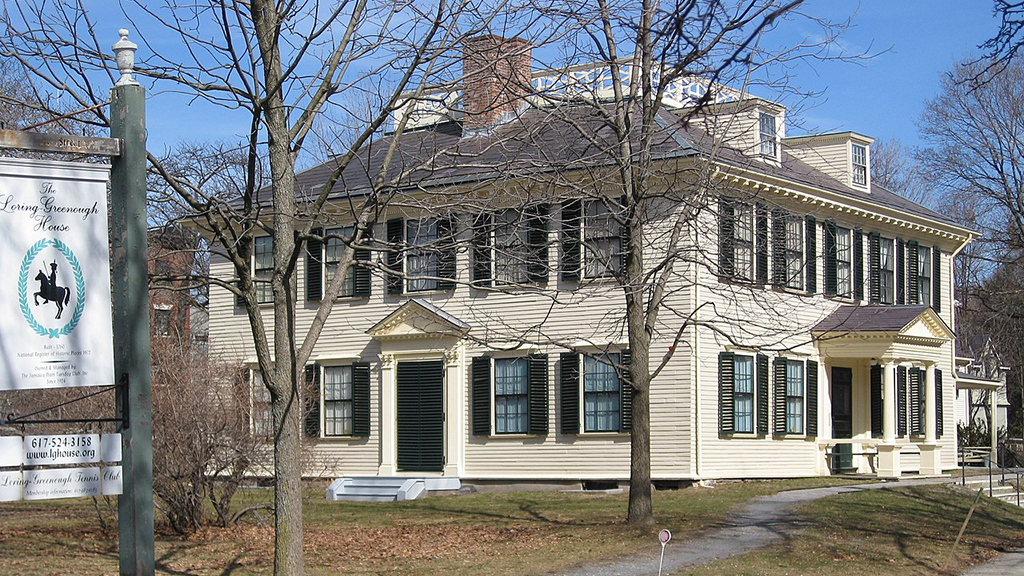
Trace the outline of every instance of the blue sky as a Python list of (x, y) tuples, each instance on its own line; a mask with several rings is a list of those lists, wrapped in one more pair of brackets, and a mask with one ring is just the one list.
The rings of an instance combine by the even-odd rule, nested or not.
[[(897, 138), (912, 146), (920, 144), (916, 125), (925, 101), (938, 93), (940, 75), (957, 60), (977, 53), (977, 46), (996, 31), (997, 22), (992, 13), (991, 0), (864, 0), (860, 2), (812, 0), (805, 5), (806, 12), (840, 21), (851, 18), (853, 26), (841, 39), (838, 47), (850, 53), (870, 53), (878, 55), (861, 63), (828, 61), (799, 64), (793, 72), (792, 82), (805, 92), (821, 92), (820, 96), (799, 103), (799, 126), (791, 126), (789, 134), (843, 130), (853, 130), (878, 139)], [(173, 94), (150, 94), (148, 122), (150, 131), (150, 149), (157, 153), (181, 140), (232, 139), (232, 135), (245, 129), (245, 119), (222, 110), (212, 110)], [(806, 25), (788, 24), (776, 32), (783, 38), (802, 39), (817, 32)], [(123, 19), (118, 13), (102, 19), (111, 26), (111, 45), (116, 39), (115, 30)], [(132, 35), (138, 41), (138, 32), (133, 30)]]

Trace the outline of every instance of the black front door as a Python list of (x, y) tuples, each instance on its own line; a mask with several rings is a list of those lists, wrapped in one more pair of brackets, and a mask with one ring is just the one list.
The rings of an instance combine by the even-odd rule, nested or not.
[(418, 362), (398, 362), (397, 371), (397, 468), (402, 471), (441, 472), (444, 464), (443, 451), (443, 363), (439, 360)]
[[(852, 372), (851, 368), (831, 367), (832, 433), (833, 438), (852, 438), (853, 433), (852, 418)], [(839, 444), (834, 447), (833, 467), (838, 471), (847, 471), (853, 469), (852, 454), (852, 446), (848, 444)]]

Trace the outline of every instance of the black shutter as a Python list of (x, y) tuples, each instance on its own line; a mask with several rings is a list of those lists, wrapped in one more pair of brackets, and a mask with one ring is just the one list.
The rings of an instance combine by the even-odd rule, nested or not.
[(353, 427), (352, 432), (353, 436), (370, 436), (371, 407), (370, 396), (370, 364), (366, 362), (354, 362), (352, 368)]
[(581, 274), (582, 254), (581, 222), (582, 216), (582, 202), (578, 200), (570, 200), (562, 203), (562, 248), (561, 277), (564, 282), (575, 282), (579, 281)]
[(787, 285), (786, 252), (786, 212), (781, 209), (774, 209), (772, 216), (772, 245), (773, 285), (781, 287)]
[(812, 437), (816, 437), (818, 433), (818, 361), (807, 360), (806, 365), (806, 435)]
[(859, 229), (853, 230), (853, 272), (852, 276), (853, 286), (853, 298), (859, 301), (864, 300), (864, 264), (863, 241), (863, 232)]
[(827, 220), (824, 224), (823, 246), (824, 262), (824, 293), (830, 296), (834, 296), (838, 293), (837, 280), (837, 240), (836, 238), (837, 230), (835, 222)]
[[(306, 257), (305, 261), (306, 283), (306, 301), (318, 301), (322, 299), (323, 279), (323, 249), (324, 243), (321, 239), (315, 238), (309, 238), (306, 242)], [(311, 230), (311, 235), (322, 236), (323, 230), (319, 228), (315, 228)]]
[(735, 432), (734, 411), (734, 353), (724, 351), (719, 353), (718, 381), (719, 385), (719, 431), (723, 434), (731, 434)]
[(548, 228), (547, 224), (550, 207), (546, 204), (538, 204), (527, 207), (527, 236), (528, 252), (527, 275), (528, 281), (535, 283), (547, 283), (549, 278)]
[[(241, 294), (235, 294), (235, 307), (245, 307), (245, 297)], [(235, 281), (236, 287), (241, 291), (245, 291), (243, 290), (241, 278)]]
[(935, 379), (936, 415), (936, 436), (940, 439), (943, 435), (944, 423), (943, 418), (944, 410), (943, 387), (943, 377), (941, 369), (935, 369)]
[(918, 243), (914, 241), (907, 242), (907, 304), (923, 304), (919, 301), (918, 278), (919, 271), (918, 260)]
[(896, 270), (895, 303), (900, 306), (906, 303), (906, 297), (905, 252), (905, 244), (903, 240), (898, 238), (895, 243), (896, 249)]
[(718, 256), (719, 264), (719, 274), (724, 277), (732, 277), (734, 274), (734, 231), (735, 221), (733, 199), (728, 197), (719, 197), (719, 252)]
[[(369, 265), (371, 258), (371, 252), (368, 248), (363, 247), (359, 248), (355, 248), (353, 254), (354, 265), (353, 274), (354, 278), (353, 297), (367, 297), (371, 296), (372, 287), (371, 272)], [(368, 245), (372, 238), (372, 229), (368, 227), (360, 244), (364, 245)]]
[(933, 260), (932, 267), (932, 301), (931, 306), (936, 313), (941, 313), (941, 297), (942, 293), (941, 274), (941, 251), (936, 245), (932, 249)]
[(907, 368), (904, 366), (898, 366), (896, 370), (897, 380), (896, 392), (897, 424), (897, 436), (902, 437), (907, 436)]
[(881, 271), (880, 248), (880, 235), (874, 231), (868, 234), (869, 244), (869, 303), (879, 303), (881, 300)]
[(579, 434), (579, 405), (580, 383), (579, 354), (575, 352), (560, 353), (560, 398), (561, 434)]
[(457, 223), (453, 216), (438, 218), (437, 225), (437, 233), (438, 237), (436, 249), (437, 253), (437, 275), (439, 279), (437, 285), (437, 290), (451, 290), (455, 288), (456, 268), (456, 245)]
[(619, 432), (628, 432), (631, 430), (633, 397), (633, 390), (630, 377), (631, 352), (628, 348), (620, 352), (620, 363), (621, 367), (620, 374), (620, 423)]
[(923, 414), (922, 406), (923, 396), (921, 372), (919, 368), (909, 368), (909, 375), (910, 416), (910, 430), (912, 435), (919, 435), (923, 434), (922, 418)]
[(477, 216), (474, 222), (472, 234), (472, 283), (477, 286), (491, 286), (492, 282), (491, 257), (492, 251), (492, 214), (482, 213)]
[(618, 214), (621, 220), (619, 230), (619, 249), (617, 257), (618, 266), (617, 271), (624, 276), (626, 271), (626, 259), (629, 248), (630, 229), (628, 224), (630, 220), (629, 217), (629, 211), (627, 205), (628, 199), (625, 195), (618, 199), (617, 204), (619, 210)]
[(807, 291), (812, 293), (817, 291), (817, 241), (816, 230), (817, 232), (816, 219), (808, 214), (805, 218), (805, 286)]
[(786, 433), (786, 390), (787, 360), (782, 357), (776, 357), (774, 361), (774, 433), (777, 435), (782, 435)]
[(304, 367), (304, 372), (306, 387), (304, 398), (304, 432), (307, 437), (314, 438), (320, 438), (320, 368), (316, 363), (309, 364)]
[(769, 257), (768, 238), (768, 212), (766, 207), (759, 203), (756, 207), (755, 247), (756, 257), (756, 276), (755, 281), (759, 284), (768, 284)]
[(883, 366), (876, 364), (871, 366), (870, 371), (870, 410), (871, 432), (873, 438), (883, 437)]
[(490, 414), (491, 400), (491, 356), (479, 356), (472, 359), (472, 419), (473, 435), (490, 435), (491, 429), (491, 418)]
[(531, 354), (528, 358), (528, 433), (547, 436), (549, 429), (548, 407), (549, 395), (548, 355), (544, 354)]
[(403, 271), (403, 257), (402, 252), (404, 241), (404, 220), (400, 218), (387, 220), (386, 231), (388, 247), (386, 258), (387, 267), (398, 273), (386, 275), (386, 293), (390, 295), (399, 295), (403, 293), (403, 279), (401, 275)]
[(757, 377), (756, 375), (757, 413), (756, 420), (757, 432), (762, 435), (767, 435), (769, 432), (770, 409), (769, 398), (769, 362), (767, 356), (758, 354), (756, 358), (757, 366), (756, 365)]

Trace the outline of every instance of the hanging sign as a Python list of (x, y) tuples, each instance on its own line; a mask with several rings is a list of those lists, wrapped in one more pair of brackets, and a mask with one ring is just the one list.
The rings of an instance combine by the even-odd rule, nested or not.
[(0, 265), (0, 306), (4, 320), (0, 327), (0, 390), (7, 390), (107, 385), (114, 384), (107, 210), (106, 198), (109, 167), (105, 165), (7, 158), (0, 158)]

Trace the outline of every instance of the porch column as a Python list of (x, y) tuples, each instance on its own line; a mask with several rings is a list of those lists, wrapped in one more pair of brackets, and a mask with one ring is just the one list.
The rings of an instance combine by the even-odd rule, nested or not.
[(991, 461), (996, 464), (998, 457), (997, 447), (998, 441), (997, 418), (997, 389), (992, 389), (988, 391), (989, 399), (989, 426), (991, 442)]
[(896, 444), (896, 386), (894, 374), (894, 364), (891, 360), (882, 363), (883, 370), (882, 374), (883, 394), (883, 442), (877, 446), (878, 454), (878, 466), (877, 473), (879, 477), (899, 477), (901, 473), (899, 448)]
[(378, 423), (380, 430), (380, 462), (378, 470), (378, 476), (394, 476), (397, 470), (396, 457), (396, 421), (397, 417), (396, 408), (396, 367), (394, 355), (389, 354), (381, 354), (380, 359), (381, 365), (380, 388), (380, 411)]
[(445, 445), (444, 449), (445, 463), (443, 470), (443, 475), (456, 477), (464, 475), (464, 448), (465, 430), (463, 420), (466, 405), (464, 393), (465, 387), (462, 367), (464, 363), (464, 346), (459, 342), (445, 352), (444, 360), (445, 372)]
[(924, 414), (922, 414), (922, 424), (924, 428), (925, 443), (920, 446), (921, 455), (920, 474), (933, 475), (942, 474), (941, 455), (940, 447), (937, 443), (936, 426), (936, 405), (941, 399), (937, 398), (935, 392), (935, 373), (936, 369), (934, 363), (928, 363), (926, 366), (923, 385), (924, 389)]

